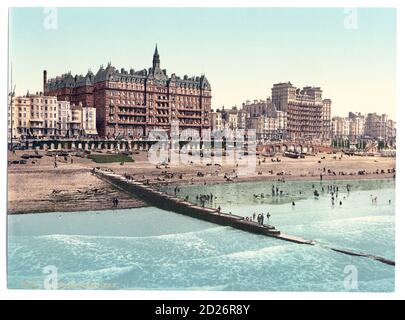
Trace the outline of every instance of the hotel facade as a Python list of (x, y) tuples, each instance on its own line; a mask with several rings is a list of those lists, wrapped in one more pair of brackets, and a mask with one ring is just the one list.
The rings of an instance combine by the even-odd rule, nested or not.
[(308, 86), (301, 89), (295, 87), (290, 82), (274, 84), (272, 90), (272, 100), (277, 110), (287, 112), (287, 130), (288, 134), (291, 139), (316, 139), (322, 141), (330, 141), (331, 137), (331, 99), (322, 99), (322, 91), (320, 87), (312, 87)]
[(118, 70), (109, 63), (105, 69), (102, 65), (95, 75), (90, 70), (85, 76), (79, 75), (74, 76), (70, 73), (48, 80), (46, 69), (44, 73), (44, 91), (46, 95), (55, 95), (59, 101), (69, 101), (76, 104), (81, 103), (84, 107), (91, 106), (96, 108), (98, 133), (100, 137), (111, 138), (123, 137), (136, 138), (147, 136), (150, 130), (160, 130), (169, 131), (172, 123), (177, 122), (180, 130), (189, 129), (195, 129), (199, 131), (209, 128), (209, 113), (211, 109), (211, 88), (210, 84), (205, 76), (188, 77), (186, 74), (182, 79), (173, 73), (169, 76), (166, 71), (160, 67), (160, 57), (156, 46), (151, 68), (138, 71), (132, 69), (128, 71), (124, 69)]

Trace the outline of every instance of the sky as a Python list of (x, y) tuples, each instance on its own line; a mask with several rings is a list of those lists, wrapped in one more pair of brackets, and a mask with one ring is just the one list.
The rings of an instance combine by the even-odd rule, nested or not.
[(27, 90), (31, 92), (42, 91), (42, 70), (47, 69), (49, 78), (70, 71), (74, 74), (86, 74), (90, 68), (95, 74), (100, 66), (110, 62), (117, 68), (140, 70), (151, 66), (154, 47), (157, 42), (160, 55), (161, 67), (167, 69), (168, 74), (175, 73), (180, 76), (205, 74), (212, 87), (212, 108), (239, 106), (246, 100), (263, 99), (271, 95), (271, 89), (274, 83), (289, 81), (297, 87), (311, 85), (323, 88), (323, 97), (332, 99), (332, 115), (346, 116), (349, 111), (386, 113), (395, 120), (396, 52), (396, 10), (386, 8), (360, 8), (355, 11), (346, 11), (342, 8), (61, 8), (51, 11), (47, 8), (11, 8), (9, 14), (9, 57), (13, 72), (13, 82), (16, 87), (16, 94), (25, 94)]

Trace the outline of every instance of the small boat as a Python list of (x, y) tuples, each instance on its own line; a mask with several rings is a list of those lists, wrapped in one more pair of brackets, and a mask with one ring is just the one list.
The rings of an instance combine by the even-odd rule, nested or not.
[(301, 158), (305, 158), (305, 155), (297, 152), (286, 151), (283, 155), (290, 158), (297, 159)]

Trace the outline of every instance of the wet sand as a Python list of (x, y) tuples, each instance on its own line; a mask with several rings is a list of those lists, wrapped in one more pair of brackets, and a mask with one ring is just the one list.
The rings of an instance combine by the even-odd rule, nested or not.
[[(251, 181), (298, 180), (320, 180), (321, 173), (324, 180), (374, 179), (393, 178), (393, 173), (376, 174), (376, 170), (385, 171), (395, 168), (395, 158), (349, 156), (337, 154), (319, 154), (315, 156), (308, 156), (304, 159), (293, 159), (277, 155), (281, 162), (271, 162), (272, 158), (257, 157), (256, 168), (252, 171), (242, 174), (243, 164), (238, 167), (233, 163), (226, 164), (224, 158), (221, 166), (215, 165), (208, 166), (204, 163), (196, 164), (197, 159), (193, 164), (171, 164), (166, 168), (162, 166), (158, 168), (147, 160), (147, 152), (141, 152), (132, 156), (135, 162), (122, 164), (118, 163), (98, 164), (91, 160), (73, 156), (73, 163), (62, 158), (57, 159), (57, 168), (54, 168), (54, 158), (46, 156), (38, 160), (31, 160), (26, 164), (11, 164), (8, 168), (8, 214), (21, 213), (79, 211), (113, 209), (112, 199), (119, 198), (118, 208), (133, 208), (145, 206), (144, 202), (112, 187), (91, 174), (91, 168), (97, 167), (110, 169), (117, 173), (130, 175), (137, 181), (148, 181), (155, 185), (173, 184), (178, 185), (213, 183), (230, 183)], [(9, 154), (9, 160), (16, 160), (23, 153), (31, 153), (26, 151), (17, 151), (16, 154)], [(365, 170), (365, 175), (358, 175), (359, 170)], [(204, 175), (197, 176), (198, 171)], [(344, 176), (338, 173), (345, 172)]]

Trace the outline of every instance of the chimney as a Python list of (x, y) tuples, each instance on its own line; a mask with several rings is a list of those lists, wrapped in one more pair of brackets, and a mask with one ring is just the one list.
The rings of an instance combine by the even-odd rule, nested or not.
[(43, 91), (44, 93), (48, 90), (46, 90), (47, 76), (47, 72), (45, 69), (43, 72)]

